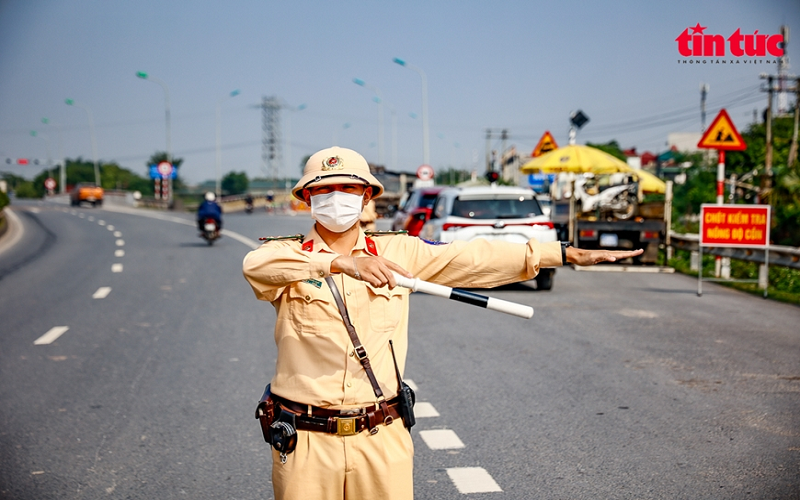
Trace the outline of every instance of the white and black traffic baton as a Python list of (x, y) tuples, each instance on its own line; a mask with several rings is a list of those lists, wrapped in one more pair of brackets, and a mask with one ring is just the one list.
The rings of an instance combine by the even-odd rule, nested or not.
[(529, 319), (533, 316), (534, 310), (532, 307), (474, 293), (428, 282), (415, 278), (407, 278), (393, 272), (396, 281), (398, 285), (412, 290), (461, 302), (508, 314), (524, 318)]

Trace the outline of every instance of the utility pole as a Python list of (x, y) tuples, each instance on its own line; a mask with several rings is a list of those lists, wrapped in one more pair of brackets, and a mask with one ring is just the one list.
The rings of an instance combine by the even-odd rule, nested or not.
[(793, 132), (787, 164), (791, 167), (797, 159), (798, 151), (798, 124), (800, 117), (800, 78), (795, 79), (795, 100), (794, 115)]
[(760, 77), (767, 80), (767, 87), (766, 91), (768, 95), (768, 102), (765, 119), (766, 137), (765, 173), (761, 176), (760, 190), (758, 203), (763, 204), (770, 194), (772, 182), (772, 111), (774, 88), (774, 75), (761, 74)]
[(709, 85), (704, 83), (700, 83), (701, 101), (701, 133), (705, 133), (706, 117), (706, 100), (707, 94), (709, 90)]

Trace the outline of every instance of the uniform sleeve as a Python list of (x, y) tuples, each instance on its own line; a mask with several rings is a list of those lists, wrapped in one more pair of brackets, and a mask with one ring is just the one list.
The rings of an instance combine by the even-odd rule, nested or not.
[(452, 287), (461, 287), (488, 288), (533, 279), (538, 273), (540, 268), (562, 266), (560, 242), (540, 243), (533, 238), (525, 244), (477, 239), (469, 242), (459, 241), (442, 245), (431, 245), (418, 238), (406, 237), (401, 240), (404, 247), (401, 253), (409, 257), (407, 261), (398, 264), (403, 266), (417, 278)]
[(331, 263), (339, 254), (303, 251), (298, 241), (274, 241), (266, 243), (246, 255), (243, 262), (243, 273), (245, 278), (251, 286), (257, 298), (261, 300), (273, 301), (280, 295), (285, 287), (293, 283), (309, 279), (319, 279), (329, 276)]

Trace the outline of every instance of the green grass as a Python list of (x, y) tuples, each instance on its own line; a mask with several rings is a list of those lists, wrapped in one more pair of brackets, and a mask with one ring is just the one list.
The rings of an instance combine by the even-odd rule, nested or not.
[[(779, 266), (770, 266), (769, 271), (768, 298), (771, 299), (796, 305), (800, 305), (800, 270)], [(759, 263), (731, 259), (731, 278), (738, 279), (757, 279)], [(678, 272), (696, 277), (699, 273), (690, 270), (690, 252), (677, 250), (668, 264)], [(757, 283), (744, 283), (719, 281), (720, 284), (755, 295), (763, 296), (763, 289), (759, 288)], [(715, 268), (715, 255), (703, 255), (703, 276), (713, 277)]]

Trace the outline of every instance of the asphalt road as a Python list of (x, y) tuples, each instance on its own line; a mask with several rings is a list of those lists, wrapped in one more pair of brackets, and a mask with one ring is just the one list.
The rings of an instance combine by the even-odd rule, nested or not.
[[(424, 414), (414, 429), (416, 498), (421, 499), (741, 499), (800, 499), (800, 308), (764, 300), (709, 283), (698, 299), (695, 279), (679, 275), (578, 272), (561, 268), (549, 293), (518, 285), (481, 293), (534, 306), (534, 318), (525, 320), (421, 294), (411, 296), (411, 341), (406, 376), (414, 381)], [(25, 230), (13, 245), (0, 253), (0, 498), (27, 499), (67, 498), (226, 499), (271, 498), (271, 454), (253, 417), (254, 406), (274, 368), (273, 308), (256, 300), (241, 274), (241, 260), (259, 236), (304, 233), (312, 223), (307, 216), (229, 214), (223, 222), (230, 233), (209, 248), (197, 235), (191, 214), (134, 213), (19, 202), (13, 208)], [(436, 431), (453, 431), (464, 447), (431, 449)], [(49, 344), (40, 339), (55, 327), (69, 328)], [(460, 470), (475, 480), (472, 486), (457, 477)], [(471, 487), (483, 492), (461, 493)]]

